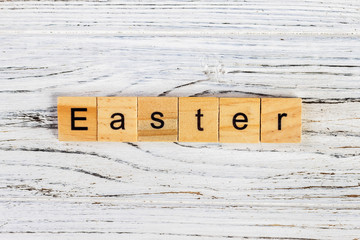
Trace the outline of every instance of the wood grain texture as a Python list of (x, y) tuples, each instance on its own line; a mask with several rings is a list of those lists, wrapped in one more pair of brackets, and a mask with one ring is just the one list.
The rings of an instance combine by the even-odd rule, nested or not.
[(176, 142), (178, 138), (178, 97), (138, 97), (138, 141), (157, 141), (172, 142)]
[[(0, 169), (0, 239), (227, 239), (359, 239), (360, 193), (359, 177), (360, 171), (360, 112), (360, 34), (359, 1), (312, 1), (183, 2), (136, 2), (132, 3), (71, 1), (41, 2), (0, 2)], [(300, 144), (145, 143), (59, 142), (57, 136), (56, 100), (58, 96), (169, 96), (264, 97), (298, 97), (303, 99), (303, 138)]]
[(103, 141), (136, 142), (138, 133), (137, 132), (137, 97), (97, 97), (97, 109), (98, 135), (97, 137), (98, 141)]
[(219, 107), (219, 98), (213, 97), (179, 97), (179, 142), (218, 142), (218, 129)]
[(96, 97), (58, 97), (57, 107), (58, 119), (58, 137), (59, 141), (97, 141), (97, 101)]
[(301, 143), (302, 123), (302, 100), (299, 98), (261, 98), (261, 142), (266, 143)]
[(260, 98), (219, 98), (219, 142), (248, 143), (260, 143)]

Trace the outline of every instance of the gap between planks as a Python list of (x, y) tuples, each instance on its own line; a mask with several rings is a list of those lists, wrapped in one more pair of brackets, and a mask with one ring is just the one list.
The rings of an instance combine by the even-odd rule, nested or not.
[(209, 37), (218, 37), (241, 36), (272, 36), (277, 37), (281, 36), (288, 37), (330, 37), (328, 38), (337, 37), (355, 37), (360, 38), (360, 32), (337, 31), (321, 32), (316, 31), (308, 32), (291, 32), (273, 31), (269, 32), (259, 31), (219, 31), (215, 30), (197, 31), (153, 31), (155, 30), (147, 31), (113, 31), (91, 30), (71, 30), (67, 31), (59, 30), (0, 30), (0, 35), (37, 35), (94, 35), (96, 36), (103, 35), (107, 36), (120, 35), (123, 37), (139, 36), (164, 37), (196, 37), (200, 36)]
[[(75, 197), (59, 198), (47, 197), (32, 197), (10, 198), (6, 198), (0, 197), (0, 202), (63, 202), (84, 203), (88, 203), (99, 202), (108, 203), (135, 204), (162, 205), (177, 205), (186, 206), (184, 205), (194, 206), (199, 205), (204, 206), (235, 207), (273, 207), (296, 208), (306, 208), (329, 209), (360, 209), (360, 203), (348, 204), (330, 204), (322, 203), (318, 204), (306, 203), (284, 203), (266, 202), (258, 203), (260, 202), (240, 201), (206, 201), (200, 200), (192, 201), (186, 200), (188, 201), (171, 201), (167, 200), (167, 201), (150, 200), (122, 199), (110, 197)], [(155, 195), (160, 193), (149, 193), (148, 195), (154, 194)], [(141, 194), (132, 194), (134, 195), (143, 195)], [(174, 194), (179, 194), (175, 192)], [(128, 196), (133, 196), (131, 194)]]

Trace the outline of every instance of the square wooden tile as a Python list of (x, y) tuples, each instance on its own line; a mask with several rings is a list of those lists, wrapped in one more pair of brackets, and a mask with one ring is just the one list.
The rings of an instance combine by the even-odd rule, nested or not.
[(177, 141), (178, 133), (178, 98), (174, 97), (138, 97), (138, 141), (164, 141), (173, 142)]
[(261, 98), (261, 142), (268, 143), (297, 143), (301, 142), (301, 112), (302, 100), (299, 98)]
[(248, 143), (259, 143), (260, 139), (260, 98), (220, 98), (220, 110), (219, 137), (219, 142)]
[(137, 142), (137, 97), (97, 97), (98, 104), (98, 141), (107, 141), (130, 142)]
[(58, 97), (58, 135), (60, 141), (97, 141), (97, 104), (96, 97)]
[(219, 103), (218, 98), (210, 97), (180, 97), (179, 100), (179, 142), (218, 142), (218, 119)]

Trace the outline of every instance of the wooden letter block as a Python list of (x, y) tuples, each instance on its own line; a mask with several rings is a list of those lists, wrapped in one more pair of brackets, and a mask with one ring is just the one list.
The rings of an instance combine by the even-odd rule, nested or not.
[(58, 97), (58, 133), (60, 141), (97, 141), (97, 104), (96, 97)]
[(299, 143), (301, 140), (301, 98), (262, 98), (261, 101), (261, 142), (268, 143)]
[(220, 98), (220, 112), (219, 135), (219, 142), (245, 143), (259, 143), (260, 139), (260, 98)]
[(218, 142), (218, 109), (219, 107), (218, 102), (218, 98), (210, 97), (180, 97), (179, 100), (179, 142)]
[(98, 141), (107, 141), (130, 142), (137, 142), (137, 97), (97, 97), (98, 113)]
[(138, 141), (166, 141), (173, 142), (177, 141), (178, 129), (178, 98), (174, 97), (138, 97)]

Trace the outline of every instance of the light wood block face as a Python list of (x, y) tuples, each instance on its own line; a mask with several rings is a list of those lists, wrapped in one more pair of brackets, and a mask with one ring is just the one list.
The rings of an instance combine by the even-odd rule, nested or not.
[(178, 133), (178, 98), (174, 97), (138, 97), (138, 141), (164, 141), (173, 142), (177, 141)]
[(245, 143), (259, 143), (260, 139), (260, 98), (220, 98), (220, 110), (219, 137), (219, 142)]
[(179, 100), (179, 142), (218, 142), (218, 110), (219, 104), (218, 98), (210, 97), (203, 97), (199, 98), (195, 97), (180, 97)]
[(98, 141), (107, 141), (130, 142), (137, 142), (137, 97), (97, 97), (98, 105)]
[(60, 141), (97, 141), (97, 104), (96, 97), (58, 97), (58, 133)]
[(213, 142), (236, 143), (301, 143), (301, 113), (302, 103), (300, 98), (227, 98), (205, 97), (100, 97), (58, 97), (58, 129), (60, 141), (107, 141), (130, 142), (142, 141), (187, 142)]
[(268, 143), (297, 143), (301, 142), (301, 98), (262, 98), (261, 101), (261, 142)]

